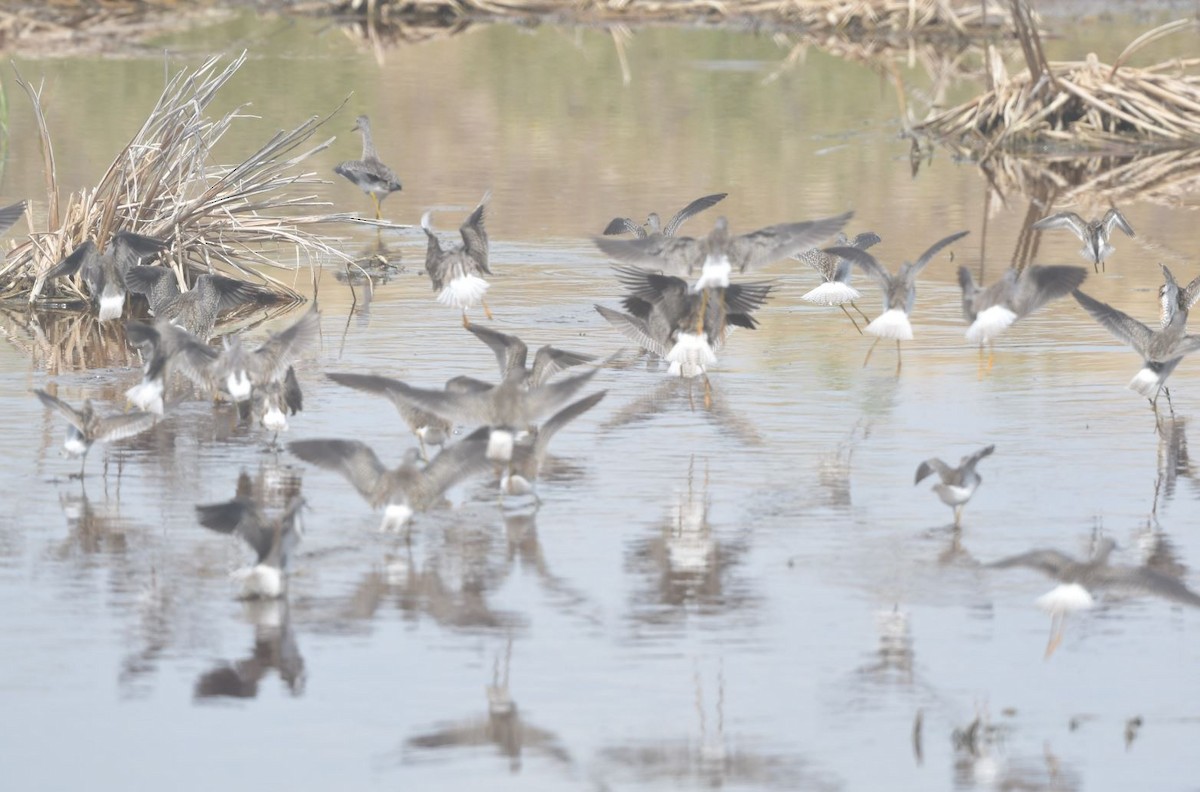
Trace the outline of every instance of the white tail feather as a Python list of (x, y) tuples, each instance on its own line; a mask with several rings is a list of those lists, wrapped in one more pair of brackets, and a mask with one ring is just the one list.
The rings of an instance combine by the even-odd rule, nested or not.
[(1036, 604), (1042, 610), (1052, 614), (1069, 612), (1088, 609), (1094, 605), (1094, 598), (1083, 586), (1077, 583), (1061, 584), (1037, 599)]
[(420, 225), (422, 229), (432, 232), (431, 220), (432, 210), (428, 210), (421, 216)]
[(252, 390), (252, 383), (244, 370), (237, 370), (226, 377), (226, 388), (231, 398), (238, 402), (244, 401), (250, 397)]
[(706, 367), (716, 362), (716, 356), (706, 336), (693, 333), (679, 332), (675, 344), (668, 353), (667, 360), (673, 364), (680, 364), (682, 372), (690, 367), (698, 367), (702, 370)]
[(125, 297), (124, 293), (106, 294), (102, 295), (99, 301), (99, 321), (106, 321), (118, 319), (122, 314)]
[(278, 407), (272, 406), (262, 417), (261, 422), (263, 427), (268, 430), (278, 432), (288, 430), (288, 424), (286, 416)]
[(148, 411), (162, 416), (164, 409), (163, 397), (164, 389), (162, 379), (148, 381), (143, 381), (128, 389), (125, 394), (127, 399), (138, 409)]
[(242, 597), (248, 599), (254, 599), (258, 598), (271, 599), (279, 598), (283, 593), (284, 587), (284, 580), (281, 572), (278, 568), (264, 564), (259, 564), (255, 566), (236, 570), (230, 576), (242, 583)]
[(1161, 384), (1160, 375), (1148, 368), (1143, 367), (1130, 382), (1128, 387), (1145, 397), (1150, 399), (1154, 398)]
[(512, 459), (514, 444), (514, 436), (511, 431), (500, 429), (493, 429), (489, 434), (486, 456), (488, 460), (495, 462), (507, 462)]
[(461, 309), (466, 309), (474, 306), (482, 299), (489, 287), (488, 281), (473, 274), (468, 274), (452, 279), (441, 291), (437, 299), (439, 303)]
[(1017, 320), (1017, 315), (1009, 309), (1002, 306), (993, 306), (977, 314), (976, 319), (967, 330), (965, 336), (967, 341), (972, 344), (989, 342), (1013, 324)]
[(727, 288), (730, 284), (731, 262), (727, 256), (722, 255), (716, 257), (708, 256), (705, 261), (699, 278), (692, 290), (698, 292), (707, 288)]
[(911, 324), (907, 314), (899, 309), (889, 309), (866, 326), (865, 332), (884, 338), (888, 338), (900, 340), (912, 340), (913, 336)]
[(819, 285), (800, 298), (806, 301), (827, 306), (836, 306), (859, 299), (862, 296), (860, 292), (848, 284), (835, 281), (829, 281)]
[(394, 531), (398, 530), (406, 525), (413, 515), (413, 509), (405, 504), (390, 504), (385, 508), (384, 517), (380, 529), (382, 532)]

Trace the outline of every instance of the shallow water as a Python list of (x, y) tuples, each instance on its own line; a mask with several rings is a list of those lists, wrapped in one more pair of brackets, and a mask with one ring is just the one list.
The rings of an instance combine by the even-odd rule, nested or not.
[[(913, 178), (890, 87), (867, 68), (811, 50), (803, 64), (768, 82), (787, 49), (752, 34), (658, 29), (639, 31), (628, 46), (632, 82), (626, 86), (608, 33), (498, 27), (387, 52), (382, 64), (325, 25), (267, 18), (242, 20), (169, 43), (178, 64), (246, 45), (253, 55), (224, 100), (262, 115), (228, 140), (231, 160), (274, 130), (353, 98), (329, 128), (339, 141), (313, 165), (322, 172), (358, 152), (351, 117), (367, 111), (406, 189), (384, 202), (386, 217), (408, 226), (428, 207), (445, 235), (490, 187), (495, 326), (525, 339), (603, 356), (627, 345), (591, 307), (618, 304), (611, 271), (587, 238), (617, 214), (669, 213), (698, 195), (720, 190), (731, 196), (684, 229), (701, 234), (720, 211), (736, 230), (856, 210), (850, 231), (877, 230), (880, 258), (892, 266), (958, 228), (973, 233), (924, 272), (900, 375), (886, 343), (862, 366), (869, 345), (839, 312), (801, 303), (814, 277), (783, 262), (765, 270), (778, 286), (756, 332), (736, 331), (711, 376), (715, 404), (638, 362), (597, 374), (602, 404), (555, 437), (539, 510), (514, 499), (501, 506), (489, 481), (456, 487), (454, 508), (418, 515), (410, 538), (378, 532), (379, 518), (340, 478), (269, 449), (270, 437), (202, 401), (184, 400), (149, 434), (92, 453), (82, 485), (59, 454), (64, 426), (27, 393), (50, 382), (72, 403), (89, 396), (110, 411), (138, 374), (127, 364), (85, 368), (54, 358), (20, 312), (5, 317), (0, 404), (7, 419), (0, 473), (12, 505), (0, 519), (0, 733), (7, 781), (16, 789), (288, 786), (295, 789), (416, 788), (1184, 789), (1195, 785), (1192, 749), (1200, 729), (1200, 613), (1158, 598), (1105, 594), (1095, 610), (1069, 617), (1061, 648), (1044, 658), (1051, 620), (1033, 604), (1053, 583), (1033, 572), (984, 570), (980, 565), (1040, 546), (1085, 556), (1098, 533), (1117, 539), (1119, 564), (1165, 563), (1195, 586), (1200, 545), (1188, 531), (1200, 515), (1200, 490), (1186, 454), (1186, 433), (1200, 404), (1200, 370), (1187, 360), (1171, 378), (1176, 419), (1158, 432), (1146, 402), (1125, 388), (1139, 361), (1067, 300), (1021, 322), (999, 341), (990, 372), (963, 339), (955, 267), (964, 264), (991, 281), (1012, 259), (1029, 200), (992, 203), (983, 247), (986, 183), (977, 170), (939, 153)], [(412, 441), (389, 404), (326, 382), (323, 370), (377, 371), (431, 387), (456, 374), (492, 377), (495, 361), (433, 297), (421, 271), (424, 237), (404, 228), (381, 237), (405, 266), (356, 309), (331, 268), (321, 276), (322, 344), (299, 368), (307, 403), (286, 437), (363, 438), (393, 464)], [(25, 61), (22, 73), (46, 77), (61, 180), (67, 190), (92, 183), (156, 96), (162, 61)], [(278, 498), (299, 485), (312, 508), (287, 604), (239, 603), (229, 572), (249, 561), (246, 547), (200, 528), (192, 507), (232, 497), (241, 470)], [(1189, 280), (1194, 198), (1173, 209), (1138, 202), (1121, 207), (1138, 233), (1084, 289), (1150, 323), (1157, 315), (1158, 260)], [(952, 459), (994, 442), (959, 536), (950, 531), (950, 511), (911, 475), (929, 455)], [(41, 166), (24, 101), (10, 88), (12, 140), (4, 194), (38, 196)], [(1056, 58), (1074, 44), (1111, 60), (1138, 27), (1089, 25), (1053, 45)], [(1046, 234), (1035, 261), (1079, 264), (1072, 236)], [(367, 212), (369, 201), (332, 176), (325, 195), (338, 210)], [(342, 227), (348, 252), (370, 249), (375, 231)], [(960, 737), (978, 714), (987, 722), (970, 749)], [(876, 289), (862, 281), (864, 311), (877, 311)]]

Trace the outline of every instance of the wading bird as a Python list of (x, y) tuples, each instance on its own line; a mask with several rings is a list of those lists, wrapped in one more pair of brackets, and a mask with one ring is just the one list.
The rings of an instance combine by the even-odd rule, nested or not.
[(672, 237), (681, 225), (692, 216), (711, 207), (725, 198), (728, 193), (718, 193), (704, 196), (693, 201), (680, 210), (663, 226), (657, 213), (650, 213), (644, 226), (636, 224), (631, 218), (625, 217), (614, 218), (602, 232), (605, 236), (632, 233), (638, 238), (656, 235)]
[(81, 457), (80, 471), (75, 477), (82, 478), (87, 454), (94, 443), (114, 441), (134, 436), (153, 426), (158, 416), (148, 412), (123, 413), (105, 417), (97, 415), (89, 398), (80, 410), (39, 388), (33, 392), (46, 407), (57, 410), (69, 423), (64, 448), (65, 453), (71, 457)]
[(914, 262), (905, 262), (895, 275), (888, 273), (871, 254), (854, 247), (832, 247), (825, 250), (828, 254), (850, 259), (868, 274), (876, 278), (884, 292), (884, 312), (865, 327), (865, 332), (877, 336), (864, 361), (865, 368), (878, 341), (884, 338), (896, 339), (897, 348), (897, 374), (901, 368), (900, 341), (913, 339), (910, 314), (915, 302), (916, 290), (916, 277), (938, 252), (970, 232), (962, 231), (946, 237), (935, 243)]
[(963, 457), (957, 467), (952, 467), (936, 457), (922, 462), (916, 470), (914, 485), (918, 484), (932, 473), (936, 472), (941, 480), (931, 488), (942, 502), (954, 509), (954, 528), (960, 527), (962, 510), (982, 481), (975, 469), (979, 461), (993, 453), (995, 445), (989, 445), (971, 454)]
[(375, 216), (377, 220), (381, 218), (381, 203), (390, 193), (401, 190), (402, 186), (394, 171), (379, 159), (372, 137), (368, 115), (359, 115), (352, 130), (362, 133), (363, 146), (361, 159), (344, 161), (335, 166), (334, 172), (346, 178), (370, 196), (375, 207)]
[(461, 309), (464, 328), (469, 326), (467, 311), (477, 303), (481, 304), (488, 320), (493, 318), (484, 296), (490, 284), (481, 276), (492, 274), (488, 266), (488, 239), (484, 217), (485, 207), (490, 198), (489, 191), (460, 227), (462, 245), (443, 250), (431, 224), (432, 210), (426, 211), (421, 219), (421, 226), (427, 237), (426, 271), (430, 278), (439, 303)]
[(1039, 230), (1045, 230), (1065, 227), (1071, 230), (1085, 245), (1079, 251), (1084, 258), (1093, 263), (1096, 272), (1100, 271), (1102, 265), (1115, 249), (1110, 243), (1110, 237), (1114, 228), (1118, 228), (1130, 237), (1136, 236), (1132, 228), (1119, 210), (1114, 207), (1109, 209), (1100, 220), (1086, 221), (1076, 213), (1067, 211), (1053, 214), (1033, 223), (1032, 228)]

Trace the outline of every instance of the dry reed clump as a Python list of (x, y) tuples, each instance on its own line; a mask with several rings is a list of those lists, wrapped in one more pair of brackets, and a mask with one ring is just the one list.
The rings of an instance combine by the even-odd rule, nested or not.
[(295, 266), (279, 264), (267, 255), (283, 244), (312, 259), (319, 256), (346, 257), (309, 229), (320, 223), (349, 220), (349, 216), (300, 214), (323, 204), (309, 190), (325, 181), (298, 168), (307, 158), (329, 146), (334, 137), (303, 150), (325, 119), (313, 117), (291, 130), (278, 132), (243, 163), (232, 166), (212, 164), (213, 150), (230, 126), (244, 115), (237, 109), (214, 121), (204, 114), (208, 104), (245, 61), (245, 53), (221, 69), (214, 57), (189, 74), (183, 70), (170, 79), (146, 121), (112, 163), (95, 188), (70, 195), (61, 208), (51, 140), (41, 108), (40, 93), (22, 79), (17, 80), (34, 105), (42, 145), (47, 193), (47, 229), (35, 232), (10, 251), (0, 271), (1, 299), (52, 297), (73, 300), (83, 296), (69, 278), (44, 283), (44, 273), (89, 237), (104, 246), (116, 231), (127, 230), (164, 239), (170, 244), (163, 261), (173, 267), (181, 284), (189, 284), (195, 276), (222, 267), (226, 274), (260, 280), (264, 294), (279, 299), (300, 300), (296, 290), (249, 264), (294, 270)]
[(946, 34), (967, 36), (991, 33), (1008, 25), (999, 0), (580, 0), (571, 3), (560, 0), (340, 0), (331, 7), (335, 14), (366, 15), (384, 22), (400, 19), (424, 20), (425, 25), (438, 22), (448, 25), (467, 17), (490, 18), (542, 17), (592, 23), (625, 23), (650, 22), (771, 25), (776, 26), (863, 33)]
[(977, 159), (985, 159), (999, 151), (1019, 152), (1049, 146), (1061, 151), (1117, 151), (1188, 148), (1200, 145), (1200, 58), (1178, 59), (1141, 69), (1123, 65), (1144, 44), (1196, 24), (1184, 19), (1158, 28), (1134, 40), (1110, 67), (1091, 55), (1081, 62), (1046, 62), (1040, 55), (1040, 42), (1025, 42), (1028, 71), (1009, 79), (1001, 62), (993, 53), (989, 89), (977, 98), (932, 117), (914, 129)]

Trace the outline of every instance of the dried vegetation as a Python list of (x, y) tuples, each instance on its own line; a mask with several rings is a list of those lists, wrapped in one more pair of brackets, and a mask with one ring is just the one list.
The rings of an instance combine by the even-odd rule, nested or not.
[[(215, 57), (191, 72), (181, 71), (171, 78), (144, 124), (113, 161), (95, 188), (75, 193), (60, 203), (51, 136), (41, 109), (41, 93), (22, 78), (17, 81), (33, 104), (40, 132), (46, 177), (46, 228), (36, 229), (10, 252), (0, 271), (0, 299), (69, 301), (83, 296), (68, 279), (44, 283), (43, 274), (88, 237), (104, 245), (118, 229), (166, 239), (170, 246), (165, 257), (182, 285), (191, 283), (198, 274), (215, 271), (261, 282), (266, 292), (281, 300), (299, 300), (297, 292), (281, 279), (263, 271), (275, 268), (295, 273), (302, 256), (346, 258), (313, 228), (327, 222), (350, 220), (350, 216), (311, 213), (328, 205), (317, 200), (314, 189), (325, 180), (301, 169), (306, 159), (331, 144), (333, 137), (313, 145), (311, 139), (326, 119), (313, 117), (290, 130), (276, 133), (245, 161), (235, 165), (214, 164), (213, 150), (230, 127), (246, 118), (238, 108), (214, 120), (206, 116), (206, 108), (243, 63), (244, 55), (221, 67)], [(272, 255), (287, 249), (288, 263), (280, 264)]]

